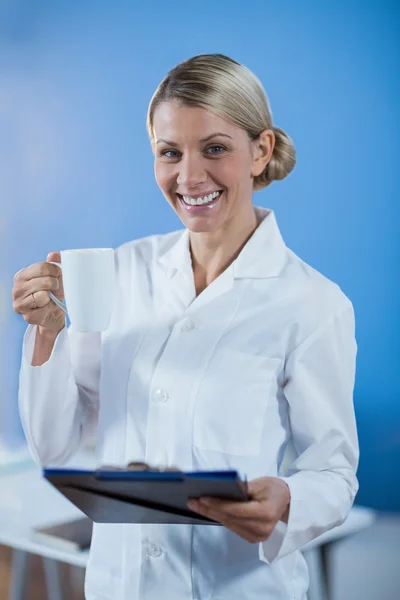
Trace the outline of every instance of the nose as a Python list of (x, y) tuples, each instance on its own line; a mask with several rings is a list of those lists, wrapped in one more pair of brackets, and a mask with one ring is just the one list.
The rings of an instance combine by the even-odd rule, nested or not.
[(193, 188), (205, 182), (207, 178), (207, 175), (204, 164), (200, 157), (192, 156), (185, 154), (179, 162), (177, 184), (183, 187), (189, 188)]

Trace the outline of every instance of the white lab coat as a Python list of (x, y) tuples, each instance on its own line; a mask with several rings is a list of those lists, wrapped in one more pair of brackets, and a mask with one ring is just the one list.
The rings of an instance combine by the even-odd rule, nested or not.
[[(307, 568), (299, 548), (323, 532), (343, 522), (349, 512), (358, 486), (355, 474), (359, 458), (353, 401), (356, 348), (352, 305), (338, 286), (310, 267), (285, 246), (272, 211), (256, 210), (265, 217), (238, 257), (222, 275), (196, 297), (186, 230), (126, 243), (116, 251), (117, 289), (111, 325), (104, 334), (78, 334), (71, 329), (60, 332), (49, 361), (38, 368), (30, 365), (36, 328), (30, 326), (26, 333), (20, 377), (20, 411), (24, 429), (33, 457), (42, 465), (62, 463), (78, 448), (87, 434), (96, 431), (98, 464), (126, 465), (131, 460), (142, 460), (153, 465), (172, 465), (184, 470), (233, 468), (249, 479), (265, 476), (282, 476), (292, 492), (288, 526), (280, 521), (267, 541), (257, 544), (248, 543), (224, 527), (195, 525), (95, 525), (85, 585), (87, 600), (265, 600), (304, 600), (308, 583)], [(292, 448), (293, 461), (283, 460)]]

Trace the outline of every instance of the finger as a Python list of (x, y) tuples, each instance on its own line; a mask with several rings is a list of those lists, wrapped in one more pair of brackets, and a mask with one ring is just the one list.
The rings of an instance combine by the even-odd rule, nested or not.
[(61, 254), (58, 252), (50, 252), (47, 256), (47, 262), (55, 262), (60, 263), (61, 261)]
[(25, 284), (26, 296), (33, 293), (37, 293), (41, 291), (50, 291), (57, 292), (60, 286), (60, 283), (57, 277), (46, 276), (44, 277), (40, 277), (30, 280)]
[(38, 309), (46, 307), (51, 301), (50, 297), (47, 291), (37, 291), (30, 294), (18, 302), (15, 303), (14, 308), (15, 312), (22, 314), (28, 313), (29, 311)]
[(247, 541), (253, 543), (259, 542), (268, 539), (274, 527), (275, 523), (264, 519), (253, 519), (255, 520), (239, 518), (236, 519), (228, 517), (224, 514), (215, 512), (211, 510), (205, 516), (217, 522), (226, 527)]
[(253, 515), (255, 514), (251, 514), (251, 516), (235, 513), (231, 510), (230, 512), (226, 510), (222, 510), (220, 506), (213, 502), (209, 504), (205, 504), (204, 502), (197, 501), (194, 503), (190, 501), (188, 504), (189, 508), (202, 515), (219, 522), (224, 523), (228, 520), (239, 520), (243, 522), (254, 520), (254, 518), (260, 518)]
[(261, 542), (267, 540), (271, 533), (272, 529), (270, 526), (266, 526), (257, 522), (244, 524), (238, 521), (231, 521), (227, 520), (223, 525), (246, 541), (253, 544)]
[(17, 272), (14, 278), (15, 284), (23, 283), (32, 279), (36, 278), (49, 276), (54, 277), (58, 277), (61, 273), (60, 267), (47, 262), (38, 262), (40, 263), (35, 263)]
[(197, 500), (192, 500), (191, 498), (188, 502), (188, 507), (193, 511), (203, 516), (223, 524), (222, 522), (227, 520), (226, 516), (213, 510), (211, 507), (206, 506)]
[(38, 277), (27, 281), (14, 288), (13, 293), (14, 301), (19, 299), (23, 300), (30, 295), (34, 293), (38, 292), (42, 290), (58, 291), (60, 287), (60, 281), (55, 277), (45, 276), (47, 277)]
[(247, 519), (251, 520), (261, 518), (265, 518), (265, 508), (259, 501), (249, 501), (245, 502), (224, 500), (225, 499), (204, 497), (200, 499), (200, 507), (208, 508), (213, 511), (214, 514), (222, 514), (227, 518), (234, 518)]
[(253, 520), (233, 519), (226, 516), (225, 514), (216, 512), (209, 508), (204, 506), (195, 511), (203, 516), (213, 520), (219, 523), (250, 543), (254, 543), (266, 540), (269, 536), (273, 528), (270, 523), (266, 523), (259, 520)]

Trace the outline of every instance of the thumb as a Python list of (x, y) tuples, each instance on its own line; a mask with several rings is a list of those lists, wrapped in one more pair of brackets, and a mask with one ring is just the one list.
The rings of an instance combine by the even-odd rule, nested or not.
[(56, 262), (60, 263), (61, 261), (61, 256), (59, 252), (50, 252), (47, 256), (47, 262)]

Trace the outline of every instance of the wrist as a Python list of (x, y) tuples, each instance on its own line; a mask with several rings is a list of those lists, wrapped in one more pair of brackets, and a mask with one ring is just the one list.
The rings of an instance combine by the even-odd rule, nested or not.
[(63, 328), (53, 330), (38, 326), (36, 332), (35, 342), (32, 359), (31, 366), (41, 366), (48, 361), (51, 355), (58, 335)]
[(290, 489), (287, 483), (281, 480), (282, 484), (283, 484), (282, 488), (284, 491), (286, 497), (284, 503), (285, 508), (283, 513), (279, 520), (287, 524), (288, 523), (290, 510), (291, 498)]
[(54, 343), (54, 342), (59, 334), (65, 326), (66, 325), (60, 325), (60, 327), (55, 329), (51, 329), (40, 326), (37, 327), (36, 339), (39, 339), (44, 341), (45, 342), (49, 342)]

